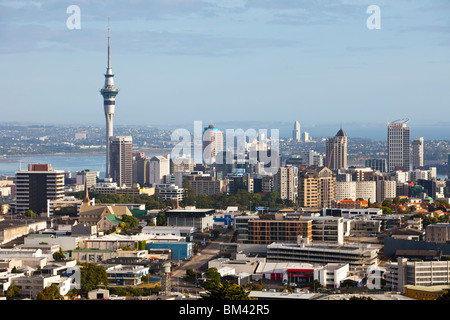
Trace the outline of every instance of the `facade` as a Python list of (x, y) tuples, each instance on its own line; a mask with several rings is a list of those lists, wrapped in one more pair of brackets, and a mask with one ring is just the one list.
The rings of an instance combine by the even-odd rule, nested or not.
[(311, 221), (312, 232), (311, 233), (311, 239), (313, 243), (318, 242), (324, 242), (342, 244), (344, 243), (344, 219), (341, 217), (327, 217), (322, 216), (320, 217), (302, 217), (302, 219), (309, 220)]
[(361, 198), (366, 201), (375, 202), (376, 200), (376, 181), (356, 181), (356, 199), (360, 199)]
[(423, 156), (424, 150), (424, 138), (422, 137), (418, 137), (413, 140), (412, 145), (412, 163), (413, 169), (423, 167), (424, 163), (424, 154)]
[(446, 223), (436, 223), (438, 224), (433, 224), (427, 225), (426, 230), (425, 237), (425, 241), (429, 242), (442, 243), (450, 243), (450, 224)]
[(192, 257), (194, 252), (193, 249), (193, 242), (165, 242), (159, 241), (161, 242), (155, 242), (147, 243), (146, 250), (159, 249), (167, 249), (171, 250), (171, 258), (175, 260), (186, 260)]
[(168, 210), (165, 214), (167, 219), (167, 226), (187, 226), (196, 228), (197, 231), (202, 231), (206, 229), (212, 229), (214, 224), (214, 209), (197, 209), (189, 207), (181, 209)]
[(184, 194), (184, 188), (181, 188), (173, 184), (160, 184), (155, 186), (155, 193), (159, 194), (162, 198), (164, 200), (170, 200), (175, 199), (181, 202), (183, 200)]
[(138, 285), (142, 283), (142, 277), (149, 274), (149, 268), (144, 266), (136, 265), (117, 265), (110, 267), (106, 268), (106, 271), (108, 279), (108, 285), (127, 286), (134, 286)]
[(274, 177), (274, 189), (278, 191), (280, 194), (281, 199), (288, 200), (293, 203), (297, 203), (298, 197), (298, 168), (294, 166), (289, 165), (284, 167), (280, 167), (277, 173)]
[(65, 176), (63, 171), (59, 170), (53, 170), (50, 164), (28, 164), (28, 171), (16, 171), (16, 212), (23, 213), (29, 209), (38, 214), (47, 212), (47, 201), (63, 200), (64, 194), (64, 182)]
[(116, 182), (119, 187), (126, 186), (131, 187), (132, 185), (133, 168), (132, 149), (132, 136), (114, 136), (110, 138), (110, 175), (114, 182)]
[(377, 191), (376, 193), (377, 195), (376, 202), (380, 203), (384, 201), (386, 199), (393, 199), (396, 197), (397, 193), (397, 185), (396, 181), (392, 180), (380, 180), (376, 182)]
[(249, 221), (255, 219), (259, 219), (259, 215), (242, 215), (238, 216), (234, 216), (234, 228), (237, 234), (236, 242), (241, 243), (246, 243), (248, 240), (248, 227)]
[(112, 71), (111, 64), (110, 36), (110, 31), (108, 27), (108, 55), (107, 68), (105, 76), (105, 82), (104, 86), (100, 91), (104, 101), (103, 103), (106, 122), (106, 177), (110, 177), (110, 139), (113, 135), (113, 122), (115, 110), (115, 98), (119, 91), (119, 89), (115, 87), (114, 82), (114, 75)]
[(382, 216), (382, 209), (376, 208), (351, 209), (337, 208), (325, 208), (323, 209), (322, 210), (322, 216), (329, 216), (342, 217), (345, 219), (350, 219), (363, 217), (371, 219), (373, 218)]
[(315, 264), (325, 264), (332, 263), (349, 264), (349, 271), (358, 271), (365, 272), (369, 266), (377, 265), (378, 261), (378, 254), (379, 248), (368, 244), (342, 244), (316, 243), (273, 243), (267, 246), (267, 262), (274, 262), (282, 261), (287, 262), (299, 262)]
[(403, 293), (406, 285), (423, 286), (450, 285), (450, 261), (409, 261), (405, 258), (399, 257), (396, 262), (393, 262), (387, 265), (387, 269), (385, 274), (385, 278), (387, 283), (386, 285), (394, 290), (398, 290)]
[(326, 165), (330, 170), (347, 169), (347, 143), (348, 143), (346, 135), (342, 129), (340, 129), (335, 137), (330, 138), (326, 143)]
[(410, 128), (406, 125), (408, 121), (407, 119), (403, 119), (388, 123), (388, 133), (387, 137), (388, 149), (388, 171), (391, 172), (399, 169), (405, 171), (410, 171)]
[(71, 287), (71, 279), (66, 277), (62, 277), (59, 275), (38, 275), (34, 276), (27, 276), (15, 277), (11, 279), (11, 284), (19, 288), (21, 295), (23, 295), (35, 299), (39, 292), (43, 290), (47, 287), (55, 283), (58, 287), (60, 295), (66, 295), (70, 291)]
[(300, 171), (299, 175), (298, 205), (305, 208), (315, 208), (332, 207), (332, 206), (336, 199), (335, 191), (336, 185), (336, 178), (332, 171), (326, 167), (316, 167), (314, 168), (308, 168)]
[(192, 189), (194, 196), (205, 195), (211, 195), (226, 192), (227, 188), (227, 180), (217, 180), (209, 174), (191, 173), (183, 176), (184, 181), (186, 181)]
[(348, 276), (349, 272), (349, 264), (330, 263), (320, 268), (316, 268), (314, 271), (314, 279), (320, 282), (323, 287), (330, 288), (339, 288), (342, 281)]
[(335, 197), (336, 201), (347, 200), (351, 200), (355, 201), (357, 197), (356, 194), (356, 181), (336, 181), (336, 195)]
[(275, 242), (297, 242), (298, 236), (312, 240), (312, 220), (273, 220), (251, 219), (248, 222), (248, 238), (246, 243), (259, 244), (269, 244)]
[(147, 186), (151, 183), (149, 182), (150, 168), (150, 159), (146, 157), (134, 156), (133, 157), (133, 177), (132, 181), (134, 185), (135, 182), (141, 186)]

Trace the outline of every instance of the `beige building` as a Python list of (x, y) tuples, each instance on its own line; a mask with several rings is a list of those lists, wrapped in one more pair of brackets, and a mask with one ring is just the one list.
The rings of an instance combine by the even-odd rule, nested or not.
[(335, 137), (330, 138), (326, 143), (326, 161), (325, 165), (332, 170), (343, 169), (347, 169), (347, 136), (341, 128)]
[(318, 208), (331, 207), (336, 199), (335, 189), (336, 187), (336, 178), (332, 171), (326, 167), (312, 167), (299, 172), (298, 189), (298, 203), (300, 207), (309, 208)]

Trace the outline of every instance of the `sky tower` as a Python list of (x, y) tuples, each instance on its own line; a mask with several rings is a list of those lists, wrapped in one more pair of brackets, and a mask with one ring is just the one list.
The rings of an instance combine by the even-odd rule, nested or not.
[(112, 71), (111, 64), (110, 36), (110, 31), (109, 24), (108, 22), (108, 53), (107, 68), (105, 76), (105, 85), (100, 91), (104, 101), (104, 109), (106, 121), (106, 168), (105, 177), (110, 178), (110, 144), (109, 140), (113, 135), (113, 121), (115, 109), (115, 98), (119, 91), (119, 89), (114, 86), (114, 75)]

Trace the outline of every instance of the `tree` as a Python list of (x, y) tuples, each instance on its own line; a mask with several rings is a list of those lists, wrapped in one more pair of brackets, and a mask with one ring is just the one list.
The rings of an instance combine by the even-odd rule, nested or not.
[(201, 298), (204, 300), (251, 300), (248, 293), (245, 288), (239, 285), (232, 283), (228, 281), (223, 282), (225, 283), (215, 283), (208, 289), (209, 293), (205, 296)]
[(322, 285), (318, 280), (314, 280), (308, 284), (308, 288), (309, 286), (310, 290), (312, 290), (316, 291), (317, 289), (322, 287)]
[(207, 291), (216, 285), (219, 284), (221, 280), (221, 276), (217, 269), (217, 268), (212, 267), (214, 268), (208, 268), (205, 272), (204, 274), (207, 280), (205, 282), (203, 286)]
[(83, 263), (81, 271), (81, 287), (82, 291), (86, 292), (86, 293), (96, 288), (100, 285), (107, 285), (108, 281), (107, 279), (107, 275), (106, 271), (104, 267), (93, 263)]
[(53, 259), (56, 261), (61, 261), (66, 260), (66, 258), (61, 248), (60, 248), (58, 252), (53, 253)]
[(198, 273), (193, 270), (194, 269), (190, 269), (192, 268), (186, 270), (186, 278), (185, 276), (186, 281), (190, 281), (194, 279), (195, 279), (195, 278)]
[(159, 212), (156, 218), (156, 222), (157, 226), (166, 226), (167, 224), (167, 220), (166, 216), (164, 212)]
[(36, 297), (36, 300), (56, 300), (61, 298), (61, 295), (60, 295), (58, 286), (55, 284), (51, 284), (53, 285), (48, 286), (38, 293)]
[(27, 210), (24, 214), (25, 216), (30, 217), (34, 217), (37, 215), (31, 210)]
[(17, 286), (13, 285), (11, 285), (7, 291), (6, 296), (8, 299), (12, 299), (20, 296), (20, 290)]

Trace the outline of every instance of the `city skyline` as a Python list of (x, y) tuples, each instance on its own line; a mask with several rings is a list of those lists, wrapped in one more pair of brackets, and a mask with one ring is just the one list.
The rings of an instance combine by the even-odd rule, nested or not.
[[(369, 30), (366, 25), (368, 4), (360, 4), (355, 1), (306, 3), (265, 1), (211, 1), (167, 2), (157, 1), (132, 6), (128, 1), (106, 6), (104, 1), (92, 2), (55, 3), (23, 1), (19, 3), (6, 2), (0, 5), (4, 18), (0, 27), (5, 35), (4, 47), (0, 51), (8, 79), (3, 81), (4, 95), (3, 121), (29, 121), (49, 123), (104, 123), (98, 92), (101, 86), (105, 57), (104, 52), (108, 17), (110, 17), (115, 69), (121, 94), (118, 98), (117, 125), (151, 125), (157, 127), (184, 125), (200, 119), (206, 124), (232, 120), (278, 122), (288, 119), (299, 120), (303, 130), (316, 125), (330, 126), (330, 131), (335, 132), (340, 123), (350, 136), (352, 124), (385, 126), (387, 122), (406, 117), (410, 119), (411, 127), (420, 126), (435, 129), (438, 122), (444, 129), (449, 97), (446, 88), (450, 41), (445, 32), (450, 28), (445, 18), (450, 11), (450, 5), (444, 1), (412, 3), (405, 1), (396, 2), (380, 1), (376, 3), (381, 9), (381, 30)], [(80, 7), (80, 29), (70, 30), (65, 24), (70, 15), (65, 11), (72, 3)], [(422, 115), (432, 106), (437, 118)], [(77, 87), (76, 96), (70, 92)], [(415, 135), (428, 137), (421, 133)]]

